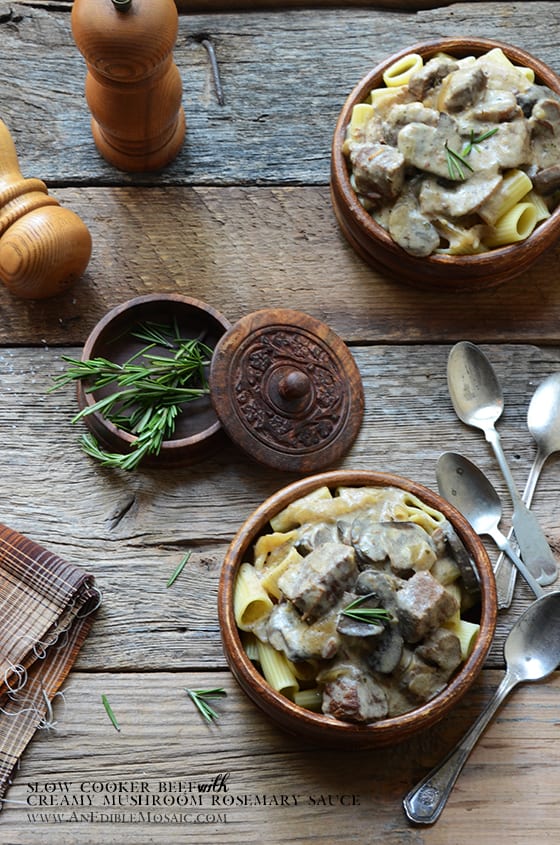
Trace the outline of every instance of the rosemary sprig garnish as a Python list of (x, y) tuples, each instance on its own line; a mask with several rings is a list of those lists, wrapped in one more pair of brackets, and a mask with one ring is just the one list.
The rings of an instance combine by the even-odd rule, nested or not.
[(106, 695), (102, 693), (101, 699), (107, 714), (112, 724), (117, 731), (120, 732), (120, 727), (112, 709), (108, 699)]
[(222, 688), (196, 689), (185, 688), (187, 693), (203, 717), (208, 723), (218, 719), (219, 715), (215, 709), (208, 703), (207, 699), (222, 698), (227, 696), (227, 692)]
[(466, 179), (465, 168), (473, 173), (473, 169), (465, 159), (471, 152), (474, 147), (491, 137), (498, 131), (499, 127), (496, 126), (480, 135), (476, 136), (474, 130), (471, 129), (469, 141), (464, 146), (460, 153), (449, 147), (447, 142), (445, 142), (445, 151), (449, 176), (451, 180), (462, 181)]
[[(122, 365), (101, 357), (80, 361), (64, 355), (62, 359), (69, 364), (65, 373), (55, 377), (53, 390), (75, 381), (82, 381), (88, 394), (110, 387), (112, 392), (80, 411), (73, 419), (74, 423), (93, 413), (99, 413), (119, 428), (135, 436), (129, 452), (125, 454), (108, 452), (102, 449), (91, 434), (84, 435), (81, 441), (84, 451), (107, 466), (128, 470), (134, 470), (145, 456), (158, 454), (164, 440), (171, 438), (184, 404), (209, 393), (205, 370), (212, 356), (212, 349), (200, 340), (181, 337), (177, 324), (172, 328), (153, 323), (144, 323), (130, 335), (146, 342), (145, 346)], [(166, 355), (159, 354), (159, 350), (166, 350)]]
[(384, 608), (380, 607), (373, 608), (369, 607), (363, 607), (363, 604), (375, 594), (371, 593), (359, 597), (350, 602), (346, 607), (341, 610), (342, 614), (354, 620), (371, 624), (375, 624), (379, 622), (391, 621), (392, 617), (389, 611)]
[(499, 128), (500, 127), (496, 126), (481, 135), (476, 136), (474, 130), (471, 129), (470, 136), (469, 140), (461, 152), (462, 157), (469, 155), (473, 148), (475, 146), (481, 143), (485, 140), (491, 137), (498, 132)]
[(189, 550), (184, 556), (166, 583), (166, 587), (169, 588), (175, 581), (180, 575), (191, 556), (192, 552)]
[(474, 170), (464, 158), (462, 154), (457, 152), (448, 146), (447, 141), (445, 144), (445, 150), (448, 170), (450, 178), (454, 180), (464, 181), (466, 177), (464, 168), (467, 168), (471, 172)]

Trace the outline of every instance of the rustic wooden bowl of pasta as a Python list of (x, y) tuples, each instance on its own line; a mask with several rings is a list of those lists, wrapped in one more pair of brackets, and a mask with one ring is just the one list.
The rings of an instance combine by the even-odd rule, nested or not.
[(340, 113), (333, 137), (331, 163), (331, 198), (341, 230), (357, 253), (373, 266), (392, 277), (416, 286), (446, 291), (488, 289), (522, 274), (560, 238), (560, 78), (551, 68), (522, 49), (494, 40), (465, 37), (440, 39), (419, 43), (392, 55), (366, 75), (351, 92)]
[(400, 476), (370, 471), (341, 470), (322, 473), (294, 482), (270, 497), (249, 516), (230, 544), (221, 571), (218, 608), (224, 651), (234, 677), (252, 701), (283, 729), (322, 746), (362, 748), (395, 744), (434, 724), (449, 713), (472, 685), (484, 662), (494, 635), (497, 605), (493, 572), (485, 548), (466, 520), (452, 506), (428, 488)]

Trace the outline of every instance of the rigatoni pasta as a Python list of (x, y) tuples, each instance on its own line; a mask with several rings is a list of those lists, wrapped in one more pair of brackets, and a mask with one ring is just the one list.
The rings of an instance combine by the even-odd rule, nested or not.
[(514, 64), (498, 46), (479, 56), (454, 57), (440, 52), (427, 60), (412, 52), (399, 58), (382, 73), (383, 85), (370, 91), (363, 102), (354, 106), (342, 150), (348, 161), (350, 183), (364, 209), (389, 233), (396, 243), (413, 256), (444, 255), (476, 255), (527, 239), (557, 206), (560, 198), (560, 96), (536, 82), (532, 68)]
[(469, 654), (479, 629), (477, 620), (463, 617), (475, 601), (467, 590), (449, 538), (452, 529), (442, 513), (407, 491), (394, 487), (322, 487), (295, 501), (271, 519), (272, 533), (262, 535), (254, 544), (254, 560), (247, 559), (239, 569), (234, 591), (234, 612), (248, 656), (259, 666), (267, 682), (295, 703), (349, 721), (371, 721), (405, 712), (437, 694)]

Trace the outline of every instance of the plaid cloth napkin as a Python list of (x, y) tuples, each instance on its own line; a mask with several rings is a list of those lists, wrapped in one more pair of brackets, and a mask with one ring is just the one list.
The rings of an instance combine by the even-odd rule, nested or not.
[(47, 726), (51, 716), (51, 701), (66, 677), (91, 626), (93, 612), (101, 602), (93, 577), (79, 568), (70, 564), (18, 533), (0, 524), (0, 810), (3, 805), (2, 799), (11, 781), (13, 772), (24, 750), (38, 727)]

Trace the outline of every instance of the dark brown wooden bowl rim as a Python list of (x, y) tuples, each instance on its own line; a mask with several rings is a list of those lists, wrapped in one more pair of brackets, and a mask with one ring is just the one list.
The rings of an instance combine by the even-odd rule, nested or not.
[[(316, 741), (331, 742), (336, 745), (382, 745), (398, 741), (435, 723), (460, 699), (471, 685), (482, 667), (492, 642), (496, 625), (497, 603), (494, 577), (490, 560), (483, 544), (464, 517), (451, 505), (425, 486), (393, 474), (366, 470), (334, 470), (295, 481), (268, 498), (250, 515), (234, 537), (227, 551), (221, 571), (218, 598), (218, 613), (225, 654), (233, 674), (253, 702), (286, 729)], [(314, 713), (298, 706), (271, 688), (249, 659), (243, 647), (233, 612), (233, 592), (238, 568), (251, 552), (254, 541), (266, 528), (270, 518), (296, 499), (324, 485), (332, 489), (339, 486), (392, 486), (411, 492), (428, 505), (441, 511), (452, 524), (476, 564), (481, 586), (480, 632), (475, 648), (459, 672), (440, 694), (425, 704), (403, 715), (362, 726), (340, 721)]]
[[(452, 285), (454, 274), (467, 277), (476, 285), (478, 281), (471, 276), (481, 275), (480, 286), (487, 286), (487, 280), (495, 269), (502, 281), (510, 268), (513, 274), (518, 267), (522, 270), (560, 237), (560, 206), (556, 208), (548, 219), (539, 224), (531, 235), (524, 241), (475, 255), (458, 256), (436, 255), (420, 258), (405, 253), (391, 238), (387, 231), (377, 224), (360, 203), (350, 183), (348, 167), (342, 148), (353, 107), (357, 103), (363, 102), (371, 90), (383, 84), (382, 75), (394, 62), (411, 53), (417, 53), (426, 58), (442, 50), (457, 56), (479, 55), (498, 47), (515, 63), (531, 67), (535, 73), (535, 78), (560, 95), (560, 78), (550, 67), (521, 48), (493, 39), (461, 37), (451, 37), (420, 42), (394, 53), (364, 76), (348, 96), (339, 115), (333, 136), (331, 156), (331, 192), (336, 215), (346, 234), (360, 252), (368, 253), (368, 246), (359, 241), (372, 241), (372, 253), (376, 245), (390, 257), (390, 263), (406, 262), (419, 275), (429, 276), (434, 270), (440, 278), (444, 272)], [(350, 232), (354, 225), (358, 231)]]
[[(231, 323), (215, 308), (198, 299), (175, 293), (158, 293), (138, 296), (111, 309), (95, 326), (89, 335), (84, 345), (81, 358), (85, 361), (95, 356), (95, 350), (101, 338), (110, 331), (112, 324), (128, 312), (132, 313), (148, 304), (175, 303), (179, 306), (186, 306), (194, 311), (199, 310), (205, 319), (209, 317), (223, 327), (224, 333), (231, 328)], [(194, 450), (206, 441), (211, 440), (222, 431), (221, 421), (217, 420), (205, 429), (189, 437), (165, 440), (160, 448), (171, 456)], [(137, 438), (116, 426), (97, 411), (85, 418), (95, 433), (101, 435), (107, 443), (120, 443), (125, 452)], [(79, 407), (91, 407), (96, 401), (92, 394), (86, 392), (79, 381), (77, 385)]]

